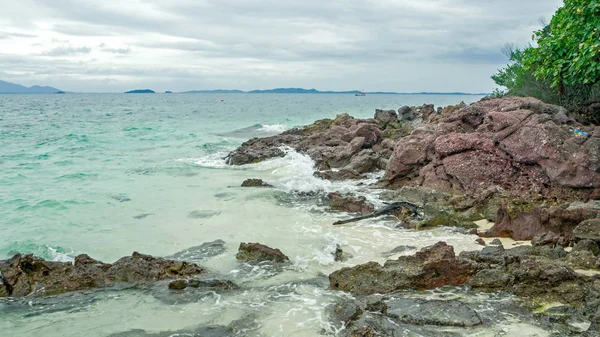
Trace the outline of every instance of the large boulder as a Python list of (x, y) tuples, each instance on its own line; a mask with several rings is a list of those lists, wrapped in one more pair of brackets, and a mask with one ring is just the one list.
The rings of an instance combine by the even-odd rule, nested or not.
[(600, 158), (600, 138), (589, 134), (584, 137), (574, 137), (572, 127), (581, 127), (567, 117), (565, 108), (547, 104), (533, 98), (509, 97), (478, 102), (469, 106), (464, 105), (436, 113), (428, 113), (424, 123), (414, 130), (411, 135), (399, 140), (386, 168), (386, 180), (394, 186), (423, 186), (471, 195), (476, 195), (492, 187), (502, 188), (511, 198), (575, 201), (600, 195)]
[(203, 268), (193, 263), (158, 258), (134, 252), (131, 256), (121, 258), (113, 264), (109, 264), (98, 261), (84, 254), (76, 257), (74, 263), (47, 261), (29, 254), (25, 256), (18, 254), (8, 260), (0, 260), (0, 272), (3, 277), (0, 286), (0, 297), (5, 296), (21, 297), (26, 296), (42, 296), (58, 294), (73, 291), (105, 287), (120, 282), (139, 284), (153, 283), (159, 281), (168, 279), (185, 278), (203, 273)]

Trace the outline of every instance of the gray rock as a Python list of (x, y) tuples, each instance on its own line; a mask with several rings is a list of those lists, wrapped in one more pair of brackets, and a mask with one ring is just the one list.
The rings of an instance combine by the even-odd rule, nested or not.
[(397, 321), (405, 323), (421, 325), (453, 326), (464, 327), (471, 327), (482, 324), (482, 322), (476, 311), (472, 309), (468, 306), (458, 301), (427, 300), (419, 299), (394, 299), (387, 302), (387, 315)]
[(498, 239), (496, 239), (492, 240), (489, 244), (491, 245), (502, 246), (502, 242)]
[(395, 123), (398, 121), (398, 115), (395, 110), (384, 110), (376, 109), (375, 115), (374, 118), (377, 122), (379, 126), (383, 129), (390, 124)]
[(590, 219), (583, 221), (573, 230), (573, 234), (575, 238), (580, 240), (587, 239), (595, 241), (600, 243), (600, 217), (595, 219)]
[(470, 285), (475, 288), (503, 288), (511, 284), (514, 280), (513, 276), (499, 269), (485, 269), (478, 272), (469, 282)]
[(600, 255), (600, 248), (597, 242), (588, 239), (584, 239), (576, 243), (573, 248), (572, 252), (579, 251), (589, 251), (591, 252), (596, 256)]

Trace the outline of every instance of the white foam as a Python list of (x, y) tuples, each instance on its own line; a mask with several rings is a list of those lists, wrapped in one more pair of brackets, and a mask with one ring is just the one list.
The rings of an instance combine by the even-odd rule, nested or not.
[(265, 124), (266, 125), (261, 125), (261, 126), (258, 130), (258, 131), (267, 133), (272, 134), (276, 134), (281, 133), (289, 129), (286, 125), (280, 124), (275, 124), (271, 125)]
[(327, 191), (331, 190), (331, 182), (315, 177), (313, 174), (315, 170), (315, 162), (309, 156), (301, 154), (288, 147), (280, 148), (286, 153), (284, 157), (274, 159), (256, 164), (248, 165), (260, 170), (272, 170), (271, 174), (277, 178), (272, 183), (275, 187), (284, 191), (289, 192), (296, 191), (300, 192), (323, 191)]
[(50, 258), (52, 261), (59, 262), (73, 262), (74, 260), (72, 257), (64, 253), (59, 252), (58, 250), (52, 247), (48, 246), (46, 246), (47, 249), (50, 253)]

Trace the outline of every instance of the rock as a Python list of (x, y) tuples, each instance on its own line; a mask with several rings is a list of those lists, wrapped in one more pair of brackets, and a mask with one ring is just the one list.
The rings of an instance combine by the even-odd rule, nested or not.
[(600, 243), (600, 217), (595, 219), (591, 219), (583, 221), (578, 225), (574, 228), (573, 233), (574, 237), (579, 240), (587, 239), (595, 241)]
[(18, 254), (8, 260), (0, 260), (0, 271), (3, 276), (4, 287), (9, 296), (17, 297), (30, 296), (45, 296), (80, 290), (99, 288), (109, 286), (117, 282), (123, 282), (135, 284), (147, 284), (169, 279), (184, 278), (203, 273), (204, 269), (193, 263), (163, 259), (141, 254), (134, 252), (131, 256), (122, 258), (112, 264), (108, 264), (95, 260), (84, 254), (76, 257), (74, 263), (47, 261), (29, 254), (24, 256)]
[(485, 241), (481, 238), (478, 238), (474, 241), (477, 243), (482, 246), (486, 246), (486, 245)]
[(500, 240), (496, 238), (497, 239), (494, 239), (489, 243), (490, 245), (501, 246), (503, 245), (501, 241)]
[(578, 251), (573, 251), (566, 257), (566, 262), (571, 268), (576, 269), (600, 269), (600, 259), (594, 255), (591, 251), (584, 251), (580, 250)]
[(239, 286), (233, 282), (228, 280), (222, 280), (216, 279), (206, 280), (190, 279), (188, 282), (188, 286), (192, 288), (200, 288), (205, 290), (218, 291), (223, 291), (234, 290), (239, 289)]
[(273, 187), (273, 186), (265, 182), (261, 179), (248, 179), (244, 181), (241, 186), (244, 187)]
[(573, 140), (571, 127), (582, 127), (566, 118), (564, 108), (547, 104), (532, 98), (508, 97), (478, 102), (468, 106), (464, 105), (446, 109), (439, 114), (433, 111), (433, 107), (423, 106), (418, 110), (425, 122), (416, 128), (410, 135), (399, 140), (387, 164), (385, 177), (391, 185), (397, 187), (418, 185), (456, 193), (463, 193), (472, 197), (491, 187), (497, 187), (505, 191), (509, 198), (527, 200), (538, 199), (554, 201), (588, 200), (600, 186), (598, 149), (600, 145), (593, 142), (594, 138)]
[(168, 285), (168, 288), (174, 290), (182, 290), (188, 287), (188, 281), (186, 280), (173, 280), (175, 281), (171, 281)]
[(384, 110), (376, 109), (375, 115), (374, 118), (382, 129), (385, 129), (389, 124), (393, 123), (397, 123), (398, 119), (398, 115), (395, 110)]
[(477, 312), (466, 305), (458, 301), (429, 300), (401, 298), (402, 299), (394, 299), (387, 302), (387, 315), (393, 319), (400, 322), (419, 325), (453, 326), (464, 327), (471, 327), (482, 324)]
[(491, 289), (498, 288), (502, 289), (513, 283), (515, 278), (511, 275), (500, 269), (485, 269), (478, 272), (474, 277), (469, 280), (470, 285), (475, 288), (487, 288)]
[(282, 263), (290, 260), (289, 258), (278, 249), (274, 249), (259, 243), (241, 243), (236, 258), (241, 261), (251, 263), (258, 263), (266, 261), (277, 262)]
[[(332, 171), (328, 173), (322, 173), (323, 177), (336, 177), (334, 169), (345, 170), (360, 175), (364, 173), (383, 169), (393, 149), (393, 142), (385, 142), (386, 135), (378, 128), (378, 121), (371, 119), (355, 119), (345, 113), (333, 119), (323, 119), (302, 128), (289, 130), (275, 136), (263, 138), (257, 138), (249, 140), (227, 156), (227, 163), (231, 165), (241, 165), (259, 162), (271, 158), (284, 156), (288, 150), (283, 150), (287, 147), (306, 155), (314, 160), (319, 171)], [(385, 114), (379, 113), (377, 117), (381, 120), (386, 118)], [(395, 130), (396, 125), (387, 128), (391, 130)]]
[(208, 242), (204, 243), (198, 246), (195, 246), (182, 251), (176, 253), (166, 258), (170, 259), (192, 261), (197, 261), (222, 254), (226, 251), (225, 241), (221, 240), (214, 240), (216, 241)]
[(572, 250), (573, 252), (580, 251), (588, 251), (595, 255), (596, 256), (600, 255), (600, 247), (597, 242), (592, 240), (586, 239), (580, 241), (575, 244)]
[(444, 285), (461, 285), (465, 284), (469, 276), (474, 273), (474, 265), (468, 260), (457, 258), (452, 247), (443, 242), (438, 242), (437, 244), (424, 248), (413, 256), (402, 256), (395, 260), (389, 260), (382, 266), (375, 262), (371, 262), (350, 268), (344, 268), (329, 275), (330, 289), (346, 291), (357, 294), (389, 293), (400, 289), (433, 288)]
[(354, 170), (344, 169), (333, 171), (334, 170), (314, 171), (314, 176), (324, 179), (333, 181), (346, 180), (359, 179), (363, 178), (362, 174), (361, 174)]
[(531, 242), (533, 246), (556, 245), (561, 239), (559, 235), (555, 233), (551, 232), (546, 233), (534, 236)]
[(493, 236), (510, 237), (516, 240), (530, 240), (537, 235), (542, 235), (551, 232), (553, 236), (558, 236), (557, 244), (566, 244), (574, 239), (573, 231), (576, 226), (586, 219), (591, 219), (600, 216), (600, 203), (593, 201), (586, 203), (576, 202), (563, 204), (556, 206), (535, 205), (530, 203), (513, 201), (503, 203), (498, 211), (494, 226), (486, 234), (486, 236)]
[(347, 254), (346, 255), (340, 246), (341, 245), (336, 245), (336, 248), (334, 254), (333, 252), (334, 257), (334, 261), (339, 262), (343, 262), (347, 260), (348, 259)]
[(365, 197), (357, 197), (351, 194), (342, 195), (337, 192), (332, 192), (327, 195), (327, 199), (329, 200), (330, 207), (332, 210), (341, 211), (352, 213), (357, 213), (366, 215), (372, 213), (374, 210), (374, 206), (367, 202)]
[(414, 250), (418, 249), (416, 248), (418, 247), (407, 245), (400, 245), (389, 251), (388, 251), (381, 253), (382, 256), (387, 257), (407, 251)]
[(334, 305), (330, 312), (330, 318), (338, 327), (346, 326), (352, 321), (358, 319), (362, 315), (363, 311), (358, 304), (354, 301), (348, 301)]

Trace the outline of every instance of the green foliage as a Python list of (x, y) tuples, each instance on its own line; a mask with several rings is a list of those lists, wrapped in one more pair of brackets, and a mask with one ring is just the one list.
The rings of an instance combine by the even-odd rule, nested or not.
[(589, 112), (586, 106), (595, 101), (600, 103), (600, 0), (564, 0), (564, 6), (559, 8), (548, 25), (534, 33), (533, 39), (538, 46), (529, 46), (523, 50), (506, 48), (505, 53), (510, 57), (510, 64), (505, 68), (500, 70), (492, 78), (497, 84), (507, 88), (507, 94), (521, 96), (533, 96), (550, 103), (562, 105), (596, 123), (600, 122), (600, 112)]
[(537, 48), (527, 48), (524, 52), (523, 63), (526, 69), (532, 72), (536, 79), (548, 81), (553, 89), (557, 90), (561, 94), (566, 86), (581, 85), (592, 85), (600, 82), (600, 0), (564, 0), (564, 6), (558, 9), (547, 28), (535, 32), (533, 37), (537, 42)]

